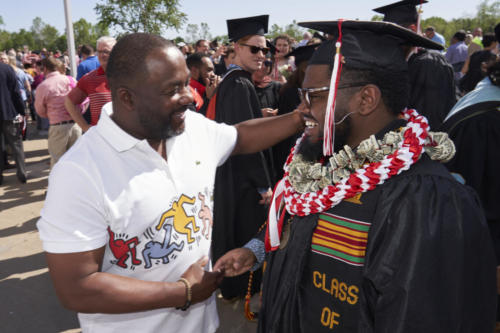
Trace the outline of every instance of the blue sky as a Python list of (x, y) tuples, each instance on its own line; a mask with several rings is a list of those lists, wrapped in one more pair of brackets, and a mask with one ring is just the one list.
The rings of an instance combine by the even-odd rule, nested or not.
[[(188, 23), (207, 23), (213, 36), (226, 34), (226, 19), (265, 14), (270, 14), (270, 26), (275, 23), (282, 26), (292, 23), (294, 19), (298, 21), (331, 20), (339, 18), (369, 20), (375, 13), (370, 9), (390, 3), (394, 0), (259, 0), (242, 1), (238, 0), (180, 0), (181, 10), (188, 15)], [(0, 14), (4, 21), (4, 26), (0, 27), (8, 31), (17, 31), (22, 28), (29, 30), (33, 19), (37, 16), (41, 17), (43, 21), (56, 27), (61, 32), (65, 31), (64, 0), (24, 0), (20, 2), (5, 0), (0, 7)], [(452, 9), (449, 1), (439, 0), (431, 0), (423, 6), (423, 18), (434, 16), (440, 16), (447, 20), (465, 16), (473, 16), (476, 12), (476, 7), (482, 0), (454, 0)], [(97, 16), (93, 9), (98, 0), (71, 0), (70, 4), (73, 22), (83, 17), (93, 23), (97, 23)], [(178, 31), (168, 31), (164, 36), (168, 38), (173, 38), (179, 35), (186, 36), (184, 29)]]

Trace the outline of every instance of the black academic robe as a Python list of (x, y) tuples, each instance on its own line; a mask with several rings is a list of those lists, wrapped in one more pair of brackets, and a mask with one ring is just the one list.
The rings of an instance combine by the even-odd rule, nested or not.
[(409, 107), (415, 109), (428, 119), (431, 129), (437, 129), (442, 123), (449, 112), (456, 102), (456, 90), (453, 69), (442, 54), (436, 51), (428, 50), (420, 48), (417, 52), (410, 57), (408, 61), (409, 71), (410, 92), (409, 99)]
[[(214, 225), (212, 234), (213, 256), (214, 262), (229, 250), (242, 246), (256, 234), (260, 226), (266, 221), (267, 207), (258, 202), (262, 199), (257, 189), (265, 189), (271, 186), (268, 176), (269, 170), (260, 153), (254, 154), (231, 156), (224, 164), (217, 169), (214, 190)], [(242, 70), (237, 70), (229, 73), (218, 86), (216, 94), (215, 121), (233, 125), (246, 120), (262, 117), (258, 98), (249, 73)], [(248, 274), (233, 278), (225, 278), (220, 288), (224, 297), (228, 299), (238, 296), (242, 296), (246, 293), (248, 281)], [(256, 274), (255, 290), (260, 288), (260, 276)]]
[[(284, 165), (292, 147), (294, 146), (297, 139), (301, 134), (296, 134), (284, 140), (272, 147), (273, 153), (273, 159), (276, 171), (276, 179), (281, 179), (283, 176), (283, 165)], [(286, 114), (294, 111), (299, 106), (300, 102), (300, 98), (298, 94), (298, 87), (290, 84), (288, 84), (282, 89), (279, 100), (278, 115)]]
[(259, 104), (261, 108), (266, 108), (277, 109), (279, 105), (279, 91), (281, 87), (281, 83), (275, 81), (271, 81), (265, 88), (257, 87), (255, 89), (259, 100)]
[(497, 108), (500, 107), (500, 101), (492, 101), (472, 105), (458, 112), (444, 123), (441, 130), (446, 131), (455, 144), (457, 153), (454, 158), (445, 165), (452, 172), (460, 175), (464, 179), (466, 184), (475, 189), (479, 196), (490, 228), (496, 253), (497, 262), (500, 266), (500, 176), (499, 172), (500, 158), (500, 113)]
[(456, 181), (444, 167), (424, 154), (410, 169), (378, 186), (373, 190), (344, 201), (325, 213), (291, 218), (288, 241), (278, 250), (269, 254), (263, 284), (263, 304), (259, 315), (258, 332), (385, 332), (389, 333), (434, 332), (492, 332), (495, 321), (496, 293), (496, 274), (494, 256), (485, 219), (474, 191)]

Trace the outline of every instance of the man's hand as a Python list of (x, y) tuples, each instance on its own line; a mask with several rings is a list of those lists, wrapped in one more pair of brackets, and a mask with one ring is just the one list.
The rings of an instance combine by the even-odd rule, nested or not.
[(192, 304), (197, 303), (202, 301), (206, 299), (211, 296), (213, 292), (217, 289), (219, 285), (222, 281), (224, 274), (222, 270), (215, 270), (212, 272), (206, 271), (202, 268), (207, 264), (209, 259), (205, 256), (200, 259), (196, 262), (191, 265), (184, 273), (182, 277), (188, 280), (191, 285), (192, 291)]
[(276, 116), (278, 112), (278, 109), (266, 108), (262, 108), (261, 111), (262, 115), (264, 118), (269, 117)]
[(215, 92), (216, 89), (221, 79), (221, 77), (216, 75), (212, 75), (207, 79), (206, 86), (206, 91), (205, 91), (207, 98), (211, 98)]
[(228, 252), (220, 258), (217, 261), (214, 267), (214, 270), (224, 270), (224, 276), (229, 277), (240, 275), (250, 270), (251, 267), (255, 264), (257, 260), (253, 252), (246, 248), (237, 248)]

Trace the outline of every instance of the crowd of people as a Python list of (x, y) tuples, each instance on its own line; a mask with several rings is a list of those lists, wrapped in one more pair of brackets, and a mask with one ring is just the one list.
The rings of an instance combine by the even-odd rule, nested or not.
[(229, 44), (200, 40), (192, 45), (172, 42), (153, 34), (133, 33), (117, 40), (103, 35), (96, 44), (80, 46), (76, 79), (68, 73), (68, 54), (11, 50), (0, 54), (0, 92), (2, 151), (0, 174), (14, 159), (20, 183), (28, 180), (21, 143), (29, 116), (42, 135), (46, 129), (51, 160), (50, 183), (38, 227), (56, 291), (63, 305), (78, 312), (83, 332), (148, 331), (214, 332), (218, 326), (215, 291), (228, 302), (262, 292), (262, 303), (258, 317), (258, 332), (305, 332), (318, 331), (365, 332), (492, 332), (498, 319), (496, 266), (500, 264), (500, 217), (497, 166), (500, 161), (500, 60), (499, 56), (500, 24), (492, 31), (456, 32), (445, 51), (446, 39), (432, 26), (420, 30), (416, 1), (405, 0), (373, 10), (384, 15), (383, 22), (350, 21), (306, 22), (298, 24), (309, 30), (299, 42), (284, 34), (267, 40), (269, 15), (227, 20)]

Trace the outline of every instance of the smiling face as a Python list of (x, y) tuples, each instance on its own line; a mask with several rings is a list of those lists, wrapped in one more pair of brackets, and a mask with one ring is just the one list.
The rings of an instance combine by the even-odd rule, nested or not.
[(283, 58), (286, 54), (290, 52), (290, 47), (289, 43), (286, 39), (282, 38), (280, 38), (276, 40), (276, 46), (275, 44), (276, 49), (276, 53), (275, 57), (278, 58)]
[[(303, 147), (301, 147), (301, 153), (305, 149), (310, 149), (317, 151), (318, 146), (322, 146), (323, 140), (324, 123), (329, 90), (314, 92), (309, 93), (309, 103), (302, 100), (299, 108), (304, 112), (306, 120), (306, 127), (305, 131), (306, 137)], [(348, 88), (344, 90), (337, 90), (337, 96), (335, 114), (335, 122), (342, 122), (335, 126), (335, 144), (337, 148), (345, 145), (351, 132), (351, 123), (349, 117), (342, 121), (343, 118), (351, 112), (352, 107), (349, 102), (352, 95), (348, 93), (352, 90)], [(330, 86), (330, 77), (331, 69), (329, 65), (309, 65), (306, 70), (302, 88), (316, 89)]]
[(139, 137), (154, 140), (163, 140), (182, 133), (185, 126), (184, 122), (186, 109), (189, 104), (193, 102), (193, 98), (188, 87), (189, 79), (189, 72), (181, 52), (176, 47), (168, 47), (155, 49), (146, 57), (145, 73), (136, 79), (134, 86), (131, 90), (134, 108), (138, 118), (137, 131)]
[(251, 73), (261, 68), (265, 59), (265, 54), (261, 50), (254, 54), (250, 52), (251, 50), (249, 46), (255, 46), (261, 48), (266, 48), (266, 41), (264, 37), (265, 36), (255, 35), (249, 39), (242, 44), (238, 43), (235, 44), (235, 50), (236, 56), (234, 60), (235, 64), (240, 66), (245, 70)]

